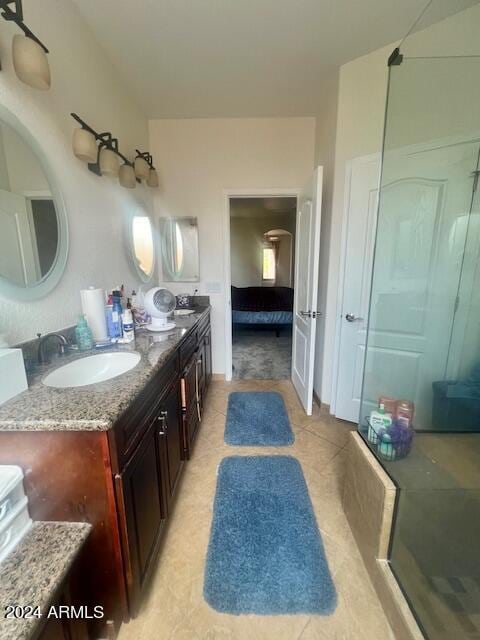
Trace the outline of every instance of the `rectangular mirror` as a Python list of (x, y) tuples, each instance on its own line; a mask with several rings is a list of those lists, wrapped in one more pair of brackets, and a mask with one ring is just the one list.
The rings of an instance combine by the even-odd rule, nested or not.
[(159, 218), (160, 230), (160, 245), (163, 282), (199, 282), (198, 226), (196, 217)]

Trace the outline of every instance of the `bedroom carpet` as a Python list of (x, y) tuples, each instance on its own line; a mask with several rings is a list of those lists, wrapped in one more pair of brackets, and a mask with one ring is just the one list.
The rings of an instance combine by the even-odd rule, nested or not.
[(251, 331), (235, 332), (233, 336), (233, 379), (268, 379), (272, 380), (289, 379), (291, 374), (291, 359), (292, 343), (291, 332), (282, 332), (277, 339), (274, 332), (266, 331)]
[(277, 392), (261, 392), (232, 392), (229, 396), (225, 432), (225, 444), (239, 446), (284, 446), (293, 444), (294, 439), (283, 397)]
[(287, 456), (235, 456), (223, 459), (219, 468), (212, 526), (205, 570), (204, 598), (216, 611), (237, 615), (250, 613), (264, 615), (296, 614), (300, 613), (329, 615), (336, 607), (336, 592), (325, 555), (324, 549), (300, 463), (295, 458)]

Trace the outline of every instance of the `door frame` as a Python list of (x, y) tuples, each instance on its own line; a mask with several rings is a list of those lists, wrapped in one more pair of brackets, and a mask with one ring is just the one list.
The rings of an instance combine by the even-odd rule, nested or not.
[[(332, 368), (332, 379), (330, 409), (330, 414), (335, 415), (338, 384), (340, 349), (340, 338), (342, 322), (341, 312), (343, 307), (345, 274), (346, 248), (350, 202), (349, 198), (352, 172), (354, 165), (371, 162), (376, 159), (381, 161), (378, 180), (378, 193), (380, 193), (382, 168), (383, 164), (383, 152), (381, 148), (378, 152), (354, 158), (345, 162), (345, 171), (343, 211), (341, 223), (341, 237), (339, 271), (336, 302), (335, 307), (335, 323), (334, 346)], [(480, 131), (474, 131), (470, 135), (464, 134), (448, 136), (431, 141), (415, 143), (398, 148), (397, 153), (402, 156), (406, 154), (413, 155), (422, 153), (449, 146), (461, 145), (469, 142), (473, 144), (480, 143)], [(378, 217), (378, 198), (377, 196), (376, 211), (376, 217)], [(394, 151), (390, 150), (390, 157)]]
[(225, 381), (232, 381), (233, 352), (232, 354), (232, 323), (231, 300), (231, 258), (230, 235), (230, 200), (233, 198), (256, 198), (295, 197), (298, 204), (298, 199), (301, 192), (301, 188), (259, 188), (255, 189), (224, 189), (223, 194), (224, 203), (223, 222), (224, 266), (224, 284), (225, 344)]

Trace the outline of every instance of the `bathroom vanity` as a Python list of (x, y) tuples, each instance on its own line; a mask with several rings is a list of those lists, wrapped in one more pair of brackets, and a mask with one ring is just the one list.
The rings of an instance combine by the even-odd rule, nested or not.
[(68, 355), (43, 369), (28, 390), (0, 407), (0, 463), (21, 465), (25, 473), (25, 488), (29, 498), (33, 520), (82, 521), (93, 525), (82, 556), (83, 591), (89, 595), (88, 606), (103, 605), (105, 612), (105, 619), (89, 621), (91, 637), (113, 637), (121, 622), (137, 614), (149, 578), (157, 558), (164, 528), (172, 511), (184, 464), (190, 456), (201, 421), (205, 398), (212, 375), (210, 309), (204, 308), (189, 316), (176, 318), (177, 328), (167, 334), (152, 334), (146, 331), (138, 332), (133, 350), (142, 356), (138, 365), (120, 376), (98, 384), (74, 388), (54, 388), (45, 386), (41, 381), (57, 366), (82, 355)]

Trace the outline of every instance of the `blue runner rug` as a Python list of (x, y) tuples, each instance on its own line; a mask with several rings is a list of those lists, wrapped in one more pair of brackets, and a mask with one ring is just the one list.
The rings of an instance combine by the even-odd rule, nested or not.
[(225, 433), (225, 441), (227, 445), (250, 446), (283, 446), (293, 444), (294, 438), (283, 398), (278, 392), (234, 392), (229, 395)]
[(214, 511), (205, 571), (204, 598), (216, 611), (232, 614), (329, 614), (336, 608), (336, 593), (325, 556), (323, 545), (300, 464), (296, 459), (289, 456), (260, 456), (246, 457), (233, 456), (224, 459), (220, 465), (214, 507)]

